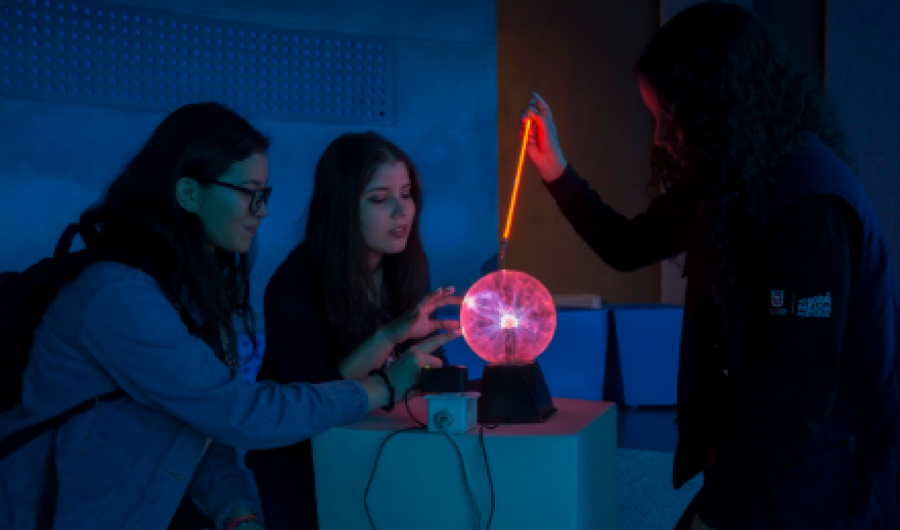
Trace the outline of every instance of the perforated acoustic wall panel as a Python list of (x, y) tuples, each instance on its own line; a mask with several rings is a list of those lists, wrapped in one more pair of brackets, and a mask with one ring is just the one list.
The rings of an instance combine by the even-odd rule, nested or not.
[(220, 101), (246, 115), (280, 120), (393, 125), (393, 42), (389, 38), (277, 28), (90, 1), (66, 2), (43, 0), (0, 0), (0, 95), (59, 102), (167, 111), (182, 104), (199, 101)]

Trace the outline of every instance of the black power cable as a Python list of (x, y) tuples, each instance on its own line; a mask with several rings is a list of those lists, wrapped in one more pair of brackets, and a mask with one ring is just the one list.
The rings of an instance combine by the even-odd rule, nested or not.
[(479, 439), (485, 463), (490, 488), (491, 500), (490, 510), (486, 530), (490, 530), (493, 515), (495, 507), (495, 496), (493, 483), (484, 440), (484, 427), (479, 428)]
[(390, 439), (399, 434), (410, 431), (421, 430), (422, 427), (417, 426), (402, 429), (395, 431), (386, 437), (379, 448), (372, 471), (364, 493), (364, 506), (369, 523), (373, 530), (377, 530), (374, 524), (368, 504), (368, 494), (374, 478), (382, 452), (385, 446)]
[(486, 530), (490, 530), (490, 527), (495, 507), (495, 495), (493, 483), (484, 441), (484, 429), (496, 429), (503, 423), (505, 418), (508, 414), (506, 410), (501, 413), (498, 422), (492, 425), (487, 424), (483, 424), (480, 426), (479, 437), (486, 468), (490, 488), (491, 498), (491, 507), (488, 519)]
[(423, 428), (427, 428), (427, 425), (415, 417), (410, 408), (409, 403), (409, 395), (413, 390), (422, 388), (421, 387), (420, 383), (409, 388), (405, 394), (404, 399), (405, 406), (409, 416), (413, 421)]
[(396, 435), (405, 432), (417, 430), (427, 429), (427, 425), (416, 418), (412, 412), (409, 405), (409, 396), (412, 391), (421, 388), (421, 385), (414, 385), (407, 390), (404, 396), (404, 400), (405, 406), (410, 417), (419, 426), (401, 429), (392, 433), (384, 440), (379, 448), (371, 474), (364, 493), (364, 505), (367, 517), (373, 530), (376, 530), (374, 523), (368, 504), (368, 496), (378, 465), (383, 449), (389, 440)]
[[(364, 506), (368, 520), (372, 529), (377, 530), (372, 517), (368, 504), (368, 495), (375, 476), (382, 452), (388, 441), (395, 436), (404, 432), (416, 431), (424, 429), (428, 426), (416, 418), (409, 407), (409, 395), (412, 391), (421, 387), (420, 385), (416, 385), (407, 390), (404, 397), (405, 406), (410, 417), (418, 426), (401, 429), (393, 432), (384, 440), (379, 448), (371, 474), (364, 493)], [(503, 418), (507, 413), (503, 411), (499, 423), (492, 425), (482, 425), (479, 429), (479, 442), (481, 447), (486, 469), (490, 490), (490, 496), (491, 500), (490, 509), (486, 530), (490, 530), (493, 516), (495, 509), (495, 494), (493, 482), (484, 440), (484, 429), (496, 429), (503, 422)]]

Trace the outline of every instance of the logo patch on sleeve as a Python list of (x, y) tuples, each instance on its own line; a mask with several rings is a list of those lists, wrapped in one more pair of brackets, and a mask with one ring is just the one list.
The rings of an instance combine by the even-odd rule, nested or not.
[(801, 317), (818, 318), (831, 318), (831, 301), (830, 292), (823, 295), (814, 296), (806, 298), (802, 298), (797, 301), (797, 316)]
[(768, 312), (771, 315), (776, 315), (781, 316), (787, 314), (787, 309), (783, 307), (785, 299), (785, 290), (771, 290), (770, 305)]

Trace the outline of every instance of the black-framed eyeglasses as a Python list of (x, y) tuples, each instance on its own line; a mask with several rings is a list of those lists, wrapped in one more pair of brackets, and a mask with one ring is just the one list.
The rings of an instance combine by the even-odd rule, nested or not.
[(209, 180), (204, 183), (213, 184), (228, 188), (239, 192), (252, 198), (249, 205), (250, 214), (254, 215), (258, 214), (263, 205), (267, 204), (273, 190), (273, 188), (268, 186), (258, 189), (250, 189), (217, 180)]

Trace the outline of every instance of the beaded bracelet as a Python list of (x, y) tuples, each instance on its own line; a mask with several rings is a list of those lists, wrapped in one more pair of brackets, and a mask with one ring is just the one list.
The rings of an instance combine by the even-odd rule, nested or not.
[(396, 391), (385, 371), (381, 369), (374, 369), (369, 372), (368, 376), (377, 375), (382, 378), (388, 389), (389, 397), (388, 404), (382, 408), (387, 412), (391, 412), (394, 407), (395, 403)]

